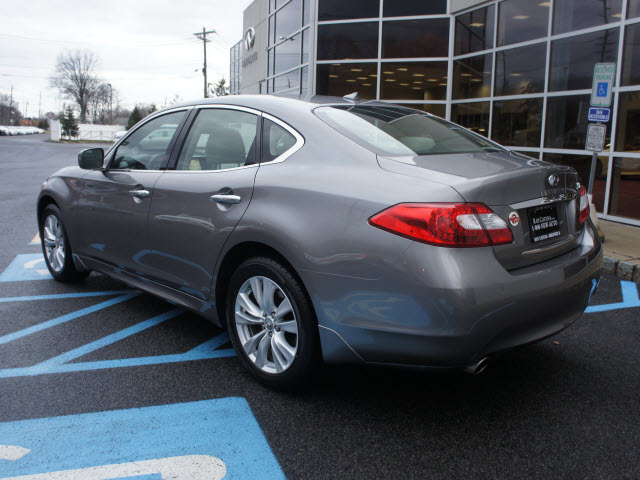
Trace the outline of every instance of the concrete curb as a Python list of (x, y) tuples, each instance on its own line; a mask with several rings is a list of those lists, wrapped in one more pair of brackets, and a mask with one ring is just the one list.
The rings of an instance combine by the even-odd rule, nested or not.
[(640, 284), (640, 260), (625, 256), (607, 252), (604, 257), (602, 269), (603, 273), (615, 275), (624, 280), (633, 281)]

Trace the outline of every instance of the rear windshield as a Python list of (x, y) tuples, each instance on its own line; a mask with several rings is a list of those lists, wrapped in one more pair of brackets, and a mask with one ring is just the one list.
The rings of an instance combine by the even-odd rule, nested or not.
[(413, 109), (391, 106), (368, 106), (364, 105), (344, 106), (321, 106), (314, 110), (315, 114), (326, 123), (349, 138), (376, 153), (387, 156), (412, 156), (459, 153), (472, 153), (492, 151), (506, 151), (503, 147), (459, 126), (441, 119)]

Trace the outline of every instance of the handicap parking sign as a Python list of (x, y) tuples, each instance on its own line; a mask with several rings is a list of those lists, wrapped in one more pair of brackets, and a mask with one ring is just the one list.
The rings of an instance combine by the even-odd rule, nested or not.
[(186, 403), (0, 423), (0, 479), (9, 480), (114, 480), (118, 479), (143, 480), (209, 480), (258, 478), (267, 480), (285, 478), (245, 398), (225, 398)]
[(608, 93), (608, 83), (606, 82), (599, 82), (597, 86), (597, 96), (600, 97), (606, 97)]

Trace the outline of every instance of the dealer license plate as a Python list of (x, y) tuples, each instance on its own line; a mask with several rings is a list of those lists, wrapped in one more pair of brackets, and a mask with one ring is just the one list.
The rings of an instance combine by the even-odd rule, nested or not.
[(560, 224), (557, 213), (557, 205), (545, 205), (543, 206), (531, 208), (528, 212), (530, 229), (532, 242), (536, 243), (550, 239), (556, 238), (561, 236), (560, 228)]

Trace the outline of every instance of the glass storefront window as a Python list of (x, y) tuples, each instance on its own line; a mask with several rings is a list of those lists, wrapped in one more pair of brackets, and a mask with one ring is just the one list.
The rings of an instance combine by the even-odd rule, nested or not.
[[(543, 153), (543, 160), (558, 165), (569, 166), (575, 169), (578, 173), (578, 178), (579, 182), (587, 186), (588, 184), (592, 158), (590, 154), (579, 155), (550, 153)], [(593, 190), (593, 201), (597, 212), (603, 213), (604, 200), (606, 185), (608, 158), (606, 155), (598, 158)]]
[(391, 100), (397, 99), (412, 100), (445, 100), (447, 85), (447, 62), (414, 62), (390, 63), (384, 62), (381, 66), (381, 89), (380, 98)]
[(546, 57), (546, 43), (496, 52), (495, 96), (528, 94), (544, 92)]
[(340, 97), (357, 91), (362, 99), (376, 99), (377, 67), (377, 63), (337, 63), (335, 64), (318, 64), (316, 78), (316, 95), (323, 95), (336, 96)]
[(303, 95), (307, 95), (308, 93), (308, 76), (309, 68), (308, 66), (301, 68), (301, 83), (300, 94)]
[(275, 43), (276, 43), (288, 37), (292, 33), (300, 29), (301, 25), (302, 5), (302, 0), (291, 0), (289, 3), (275, 14)]
[(499, 4), (498, 33), (498, 46), (507, 45), (527, 41), (546, 36), (548, 31), (548, 19), (550, 2), (546, 1), (518, 0), (507, 0)]
[(368, 18), (379, 17), (379, 0), (318, 0), (318, 20), (321, 21)]
[(486, 137), (488, 136), (490, 106), (489, 102), (475, 102), (473, 103), (467, 103), (453, 104), (451, 112), (451, 120), (455, 123), (469, 129)]
[(625, 28), (624, 47), (622, 63), (622, 69), (621, 86), (637, 85), (640, 84), (640, 24), (633, 24), (635, 25), (630, 25)]
[[(547, 112), (546, 117), (545, 140), (544, 144), (546, 148), (559, 148), (583, 150), (585, 146), (588, 124), (588, 112), (590, 105), (590, 95), (573, 95), (575, 96), (557, 97), (549, 97), (547, 100)], [(607, 122), (607, 136), (605, 140), (605, 144), (609, 149), (610, 140), (611, 122)]]
[(382, 30), (382, 58), (409, 58), (432, 57), (448, 57), (449, 27), (450, 21), (446, 19), (425, 19), (419, 20), (385, 21)]
[(609, 214), (628, 218), (640, 219), (640, 158), (621, 158), (615, 157), (613, 161), (609, 207)]
[(553, 29), (553, 34), (559, 34), (614, 22), (619, 21), (622, 16), (622, 0), (563, 0), (554, 2)]
[(459, 99), (486, 97), (491, 97), (491, 91), (492, 54), (487, 54), (474, 57), (465, 58), (454, 62), (453, 86), (453, 99)]
[(279, 76), (274, 79), (274, 92), (279, 92), (299, 87), (300, 74), (300, 70), (294, 70), (283, 75)]
[(640, 0), (627, 0), (629, 1), (627, 13), (627, 18), (635, 18), (640, 16)]
[(273, 49), (275, 52), (275, 60), (274, 75), (279, 73), (295, 67), (301, 63), (301, 34), (298, 34), (281, 43)]
[(318, 25), (318, 60), (351, 59), (366, 59), (370, 58), (375, 59), (378, 55), (378, 34), (379, 26), (378, 22), (363, 22), (359, 23)]
[(302, 0), (304, 1), (303, 6), (303, 14), (302, 25), (305, 26), (309, 24), (310, 18), (310, 8), (311, 0)]
[(539, 147), (540, 143), (543, 103), (543, 99), (530, 99), (499, 101), (494, 102), (491, 139), (507, 146)]
[(460, 55), (493, 48), (494, 34), (494, 18), (495, 8), (493, 5), (483, 8), (457, 16), (455, 22), (455, 55)]
[(558, 91), (584, 89), (592, 89), (593, 70), (595, 63), (616, 62), (617, 58), (619, 32), (617, 28), (552, 41), (551, 48), (550, 81), (549, 86), (550, 91)]
[(403, 106), (409, 108), (418, 109), (437, 116), (444, 118), (446, 117), (446, 105), (442, 104), (423, 103), (419, 104), (396, 102), (395, 105)]
[(310, 31), (311, 30), (307, 29), (302, 32), (302, 59), (301, 63), (308, 63), (309, 61), (309, 33)]
[(268, 40), (268, 45), (270, 46), (274, 44), (275, 42), (275, 15), (273, 15), (269, 17), (269, 21)]
[(383, 13), (384, 17), (414, 16), (421, 15), (425, 15), (446, 14), (447, 4), (447, 0), (431, 0), (427, 1), (421, 0), (388, 0), (384, 2), (383, 9)]
[(619, 101), (617, 127), (617, 134), (615, 150), (621, 152), (636, 152), (640, 153), (640, 92), (625, 92), (620, 94)]

